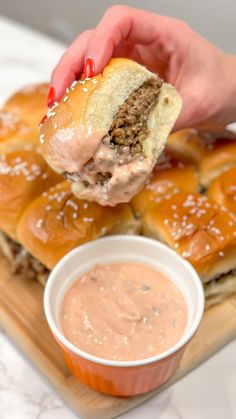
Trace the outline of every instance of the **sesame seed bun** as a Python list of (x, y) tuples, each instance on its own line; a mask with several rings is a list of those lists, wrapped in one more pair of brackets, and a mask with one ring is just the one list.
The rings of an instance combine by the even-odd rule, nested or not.
[(40, 122), (47, 111), (47, 103), (48, 83), (39, 83), (37, 84), (28, 85), (18, 91), (12, 96), (8, 99), (4, 106), (3, 110), (14, 113), (16, 115), (23, 121), (32, 127), (37, 128)]
[(176, 194), (157, 205), (153, 205), (145, 214), (142, 220), (142, 230), (145, 235), (153, 237), (166, 243), (173, 248), (193, 265), (200, 275), (203, 282), (207, 282), (228, 272), (236, 267), (236, 220), (235, 216), (205, 196), (198, 194), (183, 193)]
[[(73, 191), (80, 198), (96, 201), (103, 205), (114, 205), (120, 202), (126, 202), (141, 189), (151, 172), (171, 130), (179, 114), (181, 107), (181, 99), (173, 87), (164, 82), (160, 88), (159, 93), (148, 116), (147, 123), (148, 134), (142, 144), (141, 153), (133, 158), (128, 150), (127, 154), (130, 155), (130, 162), (124, 161), (116, 165), (116, 157), (110, 143), (105, 154), (102, 148), (104, 138), (106, 137), (119, 110), (130, 96), (146, 82), (152, 80), (160, 80), (157, 76), (135, 62), (125, 59), (112, 59), (102, 73), (91, 79), (74, 82), (62, 99), (60, 103), (55, 105), (48, 113), (48, 117), (41, 128), (41, 150), (44, 157), (50, 166), (60, 173), (64, 172), (78, 175), (73, 178)], [(94, 173), (105, 173), (104, 167), (108, 165), (109, 149), (113, 154), (109, 166), (110, 178), (103, 184), (98, 183), (95, 178), (88, 181), (88, 173), (85, 165), (93, 158), (95, 163)]]
[(139, 229), (139, 223), (135, 219), (128, 204), (121, 204), (113, 208), (100, 206), (99, 204), (92, 202), (82, 201), (75, 197), (72, 192), (70, 183), (65, 181), (51, 188), (36, 199), (30, 204), (19, 221), (17, 228), (17, 237), (20, 242), (27, 250), (47, 267), (51, 270), (59, 260), (68, 252), (78, 245), (82, 244), (108, 234), (127, 233), (136, 233)]
[(61, 180), (61, 176), (56, 173), (49, 167), (40, 154), (33, 150), (18, 150), (4, 155), (3, 153), (0, 157), (0, 227), (7, 235), (16, 240), (16, 227), (21, 215), (30, 203), (39, 195), (44, 191)]

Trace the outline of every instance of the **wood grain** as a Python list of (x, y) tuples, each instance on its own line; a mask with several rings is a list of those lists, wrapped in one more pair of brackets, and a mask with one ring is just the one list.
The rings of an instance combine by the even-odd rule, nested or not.
[(11, 276), (7, 262), (0, 256), (0, 323), (2, 327), (16, 342), (55, 387), (67, 403), (82, 417), (88, 419), (108, 419), (119, 415), (129, 410), (155, 395), (200, 364), (236, 336), (236, 295), (232, 296), (219, 305), (213, 307), (206, 311), (200, 328), (186, 351), (180, 367), (174, 377), (162, 387), (154, 390), (145, 395), (126, 398), (117, 398), (97, 393), (79, 382), (71, 375), (65, 364), (61, 353), (52, 337), (46, 322), (43, 311), (43, 288), (36, 282), (26, 280), (18, 276)]

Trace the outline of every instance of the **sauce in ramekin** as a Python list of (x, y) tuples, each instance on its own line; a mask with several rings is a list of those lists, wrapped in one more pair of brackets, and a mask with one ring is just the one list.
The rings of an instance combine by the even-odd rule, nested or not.
[(99, 357), (111, 360), (118, 360), (123, 361), (143, 359), (162, 353), (174, 346), (183, 335), (187, 322), (188, 312), (186, 303), (182, 294), (175, 284), (162, 273), (148, 266), (128, 263), (98, 265), (75, 281), (66, 293), (62, 302), (61, 313), (61, 327), (65, 336), (69, 341), (82, 350)]

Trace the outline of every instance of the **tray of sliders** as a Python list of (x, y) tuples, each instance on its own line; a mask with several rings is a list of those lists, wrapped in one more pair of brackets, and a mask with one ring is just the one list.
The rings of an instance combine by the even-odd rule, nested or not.
[[(236, 336), (236, 144), (235, 137), (224, 134), (212, 135), (189, 129), (177, 132), (169, 136), (166, 147), (159, 157), (149, 181), (129, 202), (111, 206), (106, 206), (76, 197), (70, 181), (50, 168), (41, 154), (38, 123), (47, 111), (45, 104), (48, 87), (46, 83), (25, 87), (8, 99), (0, 112), (0, 263), (1, 267), (0, 284), (0, 324), (52, 383), (70, 406), (84, 418), (108, 418), (117, 416), (153, 396), (201, 363)], [(116, 397), (98, 392), (79, 381), (68, 368), (47, 324), (43, 308), (44, 287), (50, 272), (62, 257), (75, 248), (103, 237), (119, 235), (141, 235), (165, 244), (194, 267), (203, 284), (205, 297), (205, 312), (199, 329), (183, 355), (180, 366), (172, 378), (161, 386), (143, 394), (127, 397)], [(49, 110), (49, 117), (53, 120), (56, 110)]]

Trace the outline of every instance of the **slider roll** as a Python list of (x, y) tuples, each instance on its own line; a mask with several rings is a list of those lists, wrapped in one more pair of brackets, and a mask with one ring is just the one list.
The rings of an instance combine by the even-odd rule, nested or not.
[(145, 214), (142, 221), (142, 228), (143, 234), (165, 242), (191, 263), (199, 273), (203, 282), (207, 282), (222, 275), (227, 273), (236, 268), (236, 217), (205, 196), (198, 194), (190, 194), (182, 192), (174, 195), (160, 204), (152, 206)]
[(48, 83), (42, 83), (40, 84), (27, 85), (8, 99), (4, 106), (3, 110), (6, 111), (11, 112), (19, 117), (23, 121), (35, 129), (37, 129), (40, 122), (47, 111), (47, 105)]
[(181, 106), (181, 100), (175, 89), (161, 80), (157, 76), (135, 62), (125, 59), (112, 59), (102, 73), (88, 80), (82, 80), (73, 83), (60, 102), (49, 111), (41, 129), (41, 149), (44, 157), (50, 166), (59, 173), (64, 173), (73, 183), (73, 192), (80, 198), (98, 202), (103, 205), (109, 205), (113, 206), (121, 202), (128, 202), (143, 186), (151, 172), (171, 130), (179, 114)]
[(139, 224), (135, 219), (128, 204), (121, 204), (113, 208), (100, 206), (99, 204), (80, 200), (73, 195), (69, 182), (65, 181), (51, 188), (36, 199), (29, 205), (19, 221), (17, 228), (17, 237), (21, 244), (36, 258), (49, 269), (52, 269), (59, 260), (68, 252), (77, 246), (108, 234), (129, 233), (137, 233), (139, 229)]
[(0, 229), (13, 239), (16, 239), (16, 228), (19, 220), (24, 211), (33, 200), (43, 192), (60, 181), (63, 177), (52, 171), (40, 154), (33, 150), (19, 150), (9, 153), (0, 155)]

